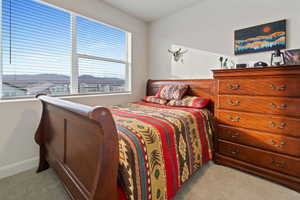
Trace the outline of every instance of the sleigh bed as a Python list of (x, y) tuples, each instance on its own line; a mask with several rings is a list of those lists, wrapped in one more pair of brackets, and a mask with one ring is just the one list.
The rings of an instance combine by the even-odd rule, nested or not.
[(180, 84), (188, 84), (190, 88), (187, 94), (210, 98), (211, 102), (207, 109), (202, 109), (179, 107), (173, 107), (140, 101), (124, 105), (105, 107), (91, 107), (74, 103), (43, 95), (38, 96), (43, 105), (43, 111), (41, 121), (35, 137), (36, 142), (40, 145), (40, 160), (38, 172), (45, 170), (50, 166), (55, 170), (65, 186), (67, 191), (72, 199), (81, 200), (93, 200), (142, 199), (171, 199), (186, 181), (203, 165), (212, 159), (213, 151), (213, 118), (212, 114), (214, 103), (214, 85), (212, 80), (149, 80), (147, 86), (147, 96), (155, 95), (161, 85)]

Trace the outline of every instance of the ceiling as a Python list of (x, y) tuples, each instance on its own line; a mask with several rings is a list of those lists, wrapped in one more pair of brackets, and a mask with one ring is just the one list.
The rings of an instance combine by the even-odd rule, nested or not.
[(109, 4), (114, 7), (119, 9), (127, 13), (143, 20), (149, 22), (156, 20), (160, 18), (171, 14), (184, 8), (188, 7), (197, 2), (202, 1), (200, 0), (101, 0)]

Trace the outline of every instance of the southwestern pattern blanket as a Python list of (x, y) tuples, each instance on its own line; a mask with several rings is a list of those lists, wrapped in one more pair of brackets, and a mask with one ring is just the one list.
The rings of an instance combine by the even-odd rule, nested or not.
[(120, 154), (119, 169), (119, 183), (127, 196), (128, 200), (164, 200), (173, 198), (182, 185), (204, 164), (212, 159), (212, 141), (213, 123), (211, 114), (208, 110), (200, 109), (172, 107), (163, 105), (141, 102), (138, 102), (120, 106), (114, 106), (110, 108), (115, 120), (119, 136), (119, 150)]

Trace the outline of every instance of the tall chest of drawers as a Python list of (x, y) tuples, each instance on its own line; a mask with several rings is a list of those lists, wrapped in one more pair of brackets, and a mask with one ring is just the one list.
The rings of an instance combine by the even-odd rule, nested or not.
[(217, 128), (215, 140), (216, 144), (215, 155), (215, 163), (228, 166), (260, 176), (281, 184), (300, 192), (300, 66), (286, 66), (284, 67), (252, 68), (246, 69), (220, 70), (213, 70), (214, 74), (216, 90), (216, 97), (215, 116), (217, 120)]

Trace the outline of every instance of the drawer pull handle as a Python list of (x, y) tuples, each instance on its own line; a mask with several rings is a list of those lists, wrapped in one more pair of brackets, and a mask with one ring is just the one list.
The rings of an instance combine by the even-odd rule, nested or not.
[(240, 85), (238, 84), (233, 85), (235, 84), (227, 84), (227, 88), (231, 90), (238, 90), (240, 87)]
[(273, 103), (270, 104), (271, 106), (272, 107), (275, 109), (284, 110), (286, 109), (288, 105), (286, 104), (281, 104), (280, 106)]
[(271, 127), (276, 127), (276, 123), (274, 122), (269, 122)]
[(277, 142), (273, 139), (270, 139), (271, 144), (278, 148), (281, 148), (286, 145), (286, 142), (282, 141), (281, 142)]
[(238, 100), (234, 101), (232, 100), (228, 100), (228, 104), (233, 106), (237, 106), (240, 105), (240, 101)]
[(239, 137), (240, 135), (240, 133), (232, 133), (231, 136), (233, 138)]
[(228, 119), (232, 122), (239, 122), (240, 121), (240, 117), (238, 116), (234, 118), (235, 117), (229, 116)]
[[(279, 129), (283, 129), (288, 125), (284, 122), (283, 122), (278, 126), (277, 127)], [(275, 128), (276, 126), (276, 123), (272, 121), (270, 122), (269, 122), (271, 127)]]
[(281, 85), (277, 88), (274, 84), (270, 84), (269, 87), (274, 90), (281, 91), (285, 91), (285, 90), (287, 87), (285, 84)]
[(277, 167), (284, 168), (285, 168), (286, 164), (286, 162), (282, 161), (281, 162), (277, 162), (274, 158), (270, 158), (270, 160), (271, 164)]
[(281, 125), (276, 128), (280, 129), (284, 129), (286, 125), (287, 124), (283, 122), (280, 124)]
[(234, 155), (236, 155), (241, 152), (240, 151), (239, 149), (235, 149), (230, 152)]

